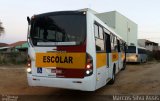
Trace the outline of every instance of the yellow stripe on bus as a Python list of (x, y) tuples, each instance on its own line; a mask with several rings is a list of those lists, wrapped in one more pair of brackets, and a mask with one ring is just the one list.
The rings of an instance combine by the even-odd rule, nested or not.
[(118, 61), (118, 52), (112, 52), (112, 62)]
[(96, 67), (99, 68), (103, 66), (107, 65), (107, 54), (105, 53), (97, 53), (96, 56)]
[(56, 52), (58, 53), (54, 52), (56, 53), (36, 53), (36, 67), (43, 67), (41, 68), (50, 67), (57, 67), (74, 69), (81, 69), (85, 68), (86, 58), (86, 53), (60, 53)]

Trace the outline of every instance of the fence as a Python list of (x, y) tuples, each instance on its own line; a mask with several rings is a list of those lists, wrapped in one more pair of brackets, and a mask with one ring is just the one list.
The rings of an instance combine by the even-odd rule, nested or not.
[(160, 60), (160, 50), (156, 51), (153, 51), (153, 55), (156, 60)]
[(152, 51), (148, 51), (147, 50), (148, 60), (160, 60), (160, 50), (156, 50), (158, 51), (154, 51), (150, 52)]

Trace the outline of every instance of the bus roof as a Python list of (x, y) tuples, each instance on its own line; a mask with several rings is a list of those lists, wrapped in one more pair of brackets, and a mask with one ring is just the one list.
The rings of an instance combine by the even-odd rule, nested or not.
[(38, 14), (34, 15), (35, 16), (44, 16), (57, 15), (63, 15), (67, 14), (65, 15), (70, 14), (79, 14), (84, 12), (82, 11), (57, 11), (53, 12), (50, 12)]
[(143, 47), (138, 46), (139, 49), (145, 49), (147, 48)]

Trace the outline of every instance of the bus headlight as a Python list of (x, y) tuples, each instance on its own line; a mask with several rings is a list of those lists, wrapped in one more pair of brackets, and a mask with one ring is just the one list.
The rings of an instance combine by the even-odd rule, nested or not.
[(87, 69), (86, 74), (89, 75), (90, 73), (89, 69), (88, 71)]
[(28, 74), (29, 73), (31, 73), (31, 68), (29, 66), (27, 69)]

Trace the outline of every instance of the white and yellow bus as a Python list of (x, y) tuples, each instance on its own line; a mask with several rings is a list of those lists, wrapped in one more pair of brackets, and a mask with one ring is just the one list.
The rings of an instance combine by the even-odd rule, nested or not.
[(133, 63), (143, 63), (147, 62), (148, 58), (147, 52), (146, 48), (142, 47), (134, 46), (128, 46), (126, 52), (126, 62)]
[(28, 31), (28, 42), (29, 46), (28, 51), (28, 58), (29, 56), (28, 63), (27, 74), (28, 82), (30, 86), (38, 86), (55, 87), (62, 88), (79, 90), (88, 91), (94, 91), (99, 88), (103, 87), (105, 85), (109, 82), (114, 84), (115, 76), (120, 70), (125, 69), (125, 42), (113, 31), (109, 27), (93, 14), (88, 10), (84, 11), (67, 11), (53, 12), (35, 15), (30, 19), (28, 16), (27, 19), (29, 24)]

